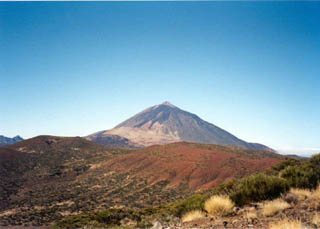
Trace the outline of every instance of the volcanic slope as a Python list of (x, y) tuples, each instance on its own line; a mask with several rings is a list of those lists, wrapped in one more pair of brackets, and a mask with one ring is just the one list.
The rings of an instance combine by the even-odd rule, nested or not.
[[(55, 220), (62, 217), (61, 212), (68, 206), (68, 212), (76, 211), (76, 207), (83, 198), (89, 198), (92, 193), (91, 186), (92, 181), (82, 180), (81, 175), (86, 174), (90, 168), (117, 155), (125, 154), (131, 150), (107, 148), (104, 146), (84, 139), (79, 137), (69, 137), (39, 136), (15, 144), (0, 148), (0, 218), (6, 217), (9, 214), (14, 213), (12, 217), (0, 222), (4, 222), (3, 224), (13, 225), (18, 224), (14, 219), (19, 219), (19, 213), (27, 215), (21, 216), (26, 223), (32, 221), (37, 225), (40, 221), (44, 223)], [(88, 208), (94, 209), (95, 205), (90, 205), (85, 200), (82, 204)], [(44, 213), (38, 215), (39, 211)]]
[(99, 132), (88, 136), (86, 138), (93, 141), (103, 143), (103, 138), (110, 138), (110, 135), (115, 135), (120, 136), (135, 144), (135, 146), (148, 146), (158, 144), (164, 144), (183, 141), (190, 142), (204, 143), (226, 145), (240, 146), (249, 149), (273, 151), (266, 146), (255, 143), (249, 143), (242, 140), (222, 129), (210, 123), (203, 120), (196, 115), (180, 109), (168, 102), (163, 103), (149, 108), (139, 113), (118, 125), (114, 129)]
[(182, 187), (185, 189), (196, 191), (196, 190), (205, 189), (216, 186), (222, 183), (254, 173), (264, 171), (281, 161), (284, 157), (275, 153), (267, 151), (262, 151), (250, 150), (239, 147), (194, 143), (180, 142), (163, 145), (156, 145), (145, 148), (120, 157), (114, 158), (106, 162), (103, 167), (107, 168), (118, 173), (128, 173), (132, 177), (142, 177), (146, 179), (149, 184), (156, 183), (162, 181), (168, 181), (171, 186)]
[(140, 208), (165, 204), (188, 197), (197, 191), (209, 188), (230, 180), (267, 169), (283, 159), (280, 155), (271, 152), (247, 150), (237, 147), (199, 144), (182, 142), (148, 147), (140, 150), (109, 148), (84, 139), (79, 137), (71, 138), (48, 136), (41, 136), (6, 147), (0, 147), (0, 176), (1, 184), (0, 225), (30, 225), (37, 226), (49, 224), (58, 220), (68, 215), (105, 209), (113, 207), (133, 207)]

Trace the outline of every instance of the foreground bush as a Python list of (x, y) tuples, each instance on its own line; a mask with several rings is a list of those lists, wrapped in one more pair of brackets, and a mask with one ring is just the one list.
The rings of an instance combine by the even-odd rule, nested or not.
[(263, 205), (262, 214), (265, 216), (272, 216), (281, 211), (290, 207), (290, 204), (289, 204), (285, 201), (281, 199), (274, 199), (276, 200), (270, 201), (268, 202)]
[(256, 174), (258, 175), (253, 175), (246, 178), (241, 179), (235, 188), (234, 192), (230, 194), (231, 199), (238, 205), (241, 206), (248, 203), (277, 198), (282, 194), (287, 192), (289, 190), (289, 186), (288, 182), (284, 179), (272, 176), (268, 176), (263, 174)]
[(310, 160), (300, 165), (290, 165), (280, 172), (280, 176), (288, 181), (288, 182), (291, 187), (302, 188), (311, 189), (315, 189), (319, 183), (320, 181), (320, 154), (317, 154), (310, 158)]
[(223, 216), (231, 212), (234, 206), (234, 204), (232, 200), (227, 196), (223, 195), (214, 195), (207, 200), (204, 205), (205, 210), (211, 215), (214, 216)]
[(269, 224), (269, 229), (300, 229), (302, 228), (302, 224), (301, 221), (295, 220), (284, 219), (276, 222), (274, 222)]
[(187, 199), (179, 201), (166, 207), (165, 210), (166, 211), (170, 214), (175, 216), (180, 217), (186, 213), (193, 210), (203, 210), (204, 208), (204, 203), (207, 197), (205, 195), (197, 194), (192, 196)]
[(273, 175), (278, 175), (279, 173), (280, 172), (290, 166), (300, 166), (302, 164), (299, 160), (293, 159), (290, 158), (290, 159), (285, 160), (279, 163), (272, 167), (271, 171), (266, 171), (269, 173)]
[(191, 211), (187, 213), (182, 216), (182, 222), (187, 222), (202, 218), (206, 217), (205, 216), (205, 215), (202, 211), (198, 210), (195, 210)]

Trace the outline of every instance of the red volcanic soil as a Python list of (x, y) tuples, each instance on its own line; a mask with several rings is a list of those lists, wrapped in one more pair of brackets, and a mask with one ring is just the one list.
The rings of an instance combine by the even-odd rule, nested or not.
[(166, 180), (170, 182), (171, 186), (177, 186), (181, 184), (186, 184), (191, 190), (206, 189), (215, 186), (230, 180), (266, 170), (284, 159), (280, 155), (273, 153), (261, 151), (256, 151), (248, 150), (236, 147), (187, 143), (176, 143), (165, 145), (152, 146), (133, 153), (128, 154), (124, 156), (112, 159), (105, 164), (105, 168), (118, 171), (120, 173), (128, 173), (132, 176), (144, 177), (151, 183), (155, 183), (159, 181)]

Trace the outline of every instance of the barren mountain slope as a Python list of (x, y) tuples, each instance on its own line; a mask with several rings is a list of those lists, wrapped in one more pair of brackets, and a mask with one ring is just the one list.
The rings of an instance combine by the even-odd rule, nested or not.
[(185, 111), (167, 102), (149, 108), (139, 113), (118, 125), (114, 129), (99, 132), (99, 137), (95, 134), (87, 136), (87, 139), (94, 141), (100, 141), (105, 135), (106, 139), (110, 135), (117, 135), (126, 138), (137, 145), (148, 146), (156, 144), (163, 144), (183, 141), (190, 142), (206, 143), (224, 145), (229, 145), (245, 147), (245, 148), (259, 150), (272, 150), (262, 144), (248, 143), (236, 137), (224, 130), (216, 126), (201, 119), (196, 115)]

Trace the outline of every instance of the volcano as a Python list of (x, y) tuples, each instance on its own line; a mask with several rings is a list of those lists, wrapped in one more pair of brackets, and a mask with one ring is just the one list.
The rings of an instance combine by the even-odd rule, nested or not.
[(128, 146), (142, 147), (160, 144), (166, 144), (176, 142), (191, 142), (211, 144), (226, 145), (237, 146), (249, 149), (273, 151), (272, 149), (264, 145), (256, 143), (250, 143), (240, 139), (230, 133), (215, 125), (203, 120), (196, 115), (181, 109), (168, 102), (164, 102), (164, 103), (150, 107), (121, 123), (112, 129), (98, 132), (86, 137), (89, 140), (100, 143), (106, 142), (110, 142), (110, 136), (119, 136), (127, 142), (129, 142)]

